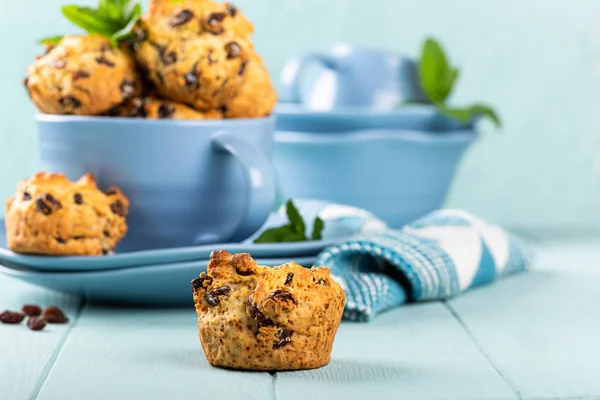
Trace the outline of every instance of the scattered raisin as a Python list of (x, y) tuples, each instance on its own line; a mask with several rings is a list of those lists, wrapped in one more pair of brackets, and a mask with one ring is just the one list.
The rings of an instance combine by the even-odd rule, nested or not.
[(79, 193), (75, 193), (74, 196), (74, 202), (79, 205), (83, 204), (83, 198), (81, 194)]
[(228, 107), (226, 106), (221, 106), (219, 109), (219, 110), (222, 114), (226, 114), (228, 111)]
[(22, 306), (22, 310), (25, 315), (30, 317), (34, 316), (38, 316), (42, 314), (42, 310), (38, 305), (34, 305), (29, 304)]
[(289, 301), (295, 304), (297, 304), (297, 303), (293, 296), (289, 291), (281, 289), (278, 289), (271, 293), (268, 297), (269, 298), (286, 302)]
[(98, 64), (102, 64), (107, 66), (109, 67), (113, 67), (116, 65), (111, 61), (106, 58), (107, 57), (101, 56), (95, 59)]
[(61, 204), (55, 197), (50, 194), (45, 194), (45, 199), (57, 208), (61, 208), (62, 206)]
[(34, 331), (38, 331), (43, 330), (46, 326), (46, 320), (42, 317), (30, 317), (27, 322), (27, 326), (32, 330)]
[(199, 74), (197, 70), (197, 63), (196, 63), (189, 72), (185, 74), (185, 83), (186, 87), (196, 89), (200, 88), (199, 87)]
[(230, 294), (231, 290), (228, 286), (222, 286), (222, 287), (214, 289), (210, 291), (205, 294), (204, 299), (210, 306), (217, 306), (220, 302), (220, 298), (224, 296), (228, 296)]
[(328, 285), (327, 281), (323, 279), (320, 279), (315, 283), (322, 286), (328, 286)]
[(206, 288), (212, 284), (213, 279), (209, 276), (204, 273), (201, 273), (199, 277), (200, 278), (193, 279), (191, 283), (194, 290), (196, 290), (202, 288)]
[(249, 276), (254, 274), (254, 271), (252, 270), (241, 270), (236, 268), (236, 273), (241, 276)]
[(230, 16), (235, 18), (238, 12), (237, 8), (234, 5), (230, 3), (226, 3), (226, 7), (230, 15)]
[(213, 58), (214, 53), (214, 49), (209, 49), (207, 55), (208, 65), (214, 65), (217, 61), (217, 60)]
[(119, 200), (118, 200), (113, 203), (110, 206), (111, 211), (115, 214), (122, 217), (125, 215), (125, 209), (123, 203)]
[(239, 70), (238, 71), (238, 75), (241, 76), (243, 75), (245, 71), (248, 64), (248, 61), (243, 61), (241, 65)]
[(109, 238), (111, 237), (110, 232), (105, 230), (104, 232), (103, 230), (103, 235), (108, 238)]
[(66, 323), (69, 321), (61, 309), (55, 306), (50, 306), (44, 310), (42, 315), (45, 320), (49, 323), (56, 323), (61, 324)]
[(81, 103), (76, 97), (72, 96), (65, 96), (60, 99), (60, 103), (63, 108), (67, 109), (67, 108), (71, 109), (75, 109), (79, 107)]
[(174, 15), (173, 14), (169, 20), (169, 24), (172, 28), (173, 27), (179, 26), (185, 24), (189, 21), (194, 17), (194, 13), (191, 10), (185, 9)]
[(31, 200), (31, 198), (32, 198), (30, 193), (26, 191), (23, 194), (23, 200), (26, 201)]
[(212, 33), (216, 35), (221, 34), (224, 32), (222, 25), (223, 20), (227, 17), (227, 14), (220, 12), (212, 13), (208, 16), (206, 22), (206, 28)]
[(241, 47), (237, 42), (233, 41), (230, 42), (229, 42), (225, 45), (225, 49), (227, 53), (227, 59), (231, 59), (236, 58), (240, 56), (242, 52), (242, 48)]
[(255, 320), (258, 327), (273, 326), (275, 325), (273, 321), (272, 320), (265, 317), (260, 311), (256, 305), (249, 301), (248, 300), (247, 305), (247, 306), (253, 319)]
[(288, 273), (285, 281), (284, 285), (290, 285), (292, 282), (294, 275), (293, 273)]
[(167, 52), (166, 47), (162, 46), (159, 46), (158, 48), (160, 56), (161, 59), (164, 65), (170, 65), (176, 62), (177, 60), (177, 55), (175, 51), (171, 51)]
[(159, 106), (158, 111), (158, 118), (162, 119), (166, 119), (171, 118), (174, 113), (175, 113), (175, 109), (173, 105), (165, 103), (164, 103)]
[(37, 198), (36, 201), (36, 205), (37, 209), (45, 215), (49, 215), (52, 213), (52, 209), (47, 205), (44, 202), (41, 198)]
[(291, 342), (291, 338), (293, 334), (293, 331), (280, 329), (282, 330), (275, 333), (275, 337), (279, 340), (273, 343), (273, 349), (278, 349), (286, 345)]
[(37, 209), (45, 215), (50, 215), (53, 211), (53, 209), (59, 209), (62, 207), (60, 202), (50, 194), (42, 194), (36, 198), (36, 205)]
[(88, 72), (82, 71), (75, 71), (72, 76), (72, 80), (75, 81), (79, 79), (88, 78), (90, 77), (90, 74)]
[(59, 243), (63, 244), (67, 242), (66, 240), (60, 237), (58, 237), (57, 236), (56, 241)]
[(120, 86), (120, 91), (123, 98), (123, 99), (127, 99), (131, 97), (135, 94), (136, 90), (135, 83), (128, 79), (126, 77), (122, 82)]
[(132, 107), (130, 115), (131, 117), (140, 118), (146, 118), (147, 114), (145, 107), (147, 100), (144, 98), (134, 98), (132, 102)]
[(57, 69), (62, 69), (66, 67), (67, 63), (67, 61), (63, 59), (58, 59), (50, 62), (50, 66)]
[(79, 240), (84, 239), (84, 236), (76, 235), (77, 236), (73, 236), (72, 239), (75, 240)]
[(7, 310), (0, 314), (0, 322), (4, 323), (5, 324), (18, 324), (22, 322), (26, 315), (22, 313), (9, 311)]
[(147, 38), (147, 34), (146, 33), (143, 29), (139, 27), (135, 27), (133, 31), (133, 36), (136, 43), (140, 43), (144, 42)]
[(104, 195), (110, 196), (118, 194), (118, 190), (114, 187), (109, 187), (104, 193), (106, 194)]

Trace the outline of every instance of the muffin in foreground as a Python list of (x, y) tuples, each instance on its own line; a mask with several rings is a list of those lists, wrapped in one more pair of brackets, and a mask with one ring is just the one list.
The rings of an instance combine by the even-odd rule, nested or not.
[(8, 247), (16, 253), (62, 256), (92, 256), (108, 254), (113, 252), (117, 244), (127, 232), (126, 217), (129, 207), (129, 199), (117, 188), (113, 187), (105, 192), (99, 190), (92, 174), (87, 174), (75, 182), (69, 181), (64, 174), (58, 174), (39, 172), (29, 179), (21, 181), (18, 185), (15, 196), (7, 200), (5, 221)]
[(291, 370), (319, 368), (329, 363), (335, 335), (340, 324), (346, 297), (342, 289), (331, 277), (327, 268), (306, 269), (293, 262), (273, 268), (258, 266), (249, 254), (231, 254), (224, 250), (212, 252), (207, 274), (203, 273), (192, 284), (197, 315), (200, 340), (208, 362), (213, 366), (251, 370)]
[(47, 47), (47, 53), (40, 57), (27, 69), (26, 88), (33, 102), (42, 113), (52, 114), (98, 115), (105, 112), (139, 93), (141, 88), (134, 59), (125, 46), (113, 48), (108, 38), (98, 35), (65, 36), (56, 46)]

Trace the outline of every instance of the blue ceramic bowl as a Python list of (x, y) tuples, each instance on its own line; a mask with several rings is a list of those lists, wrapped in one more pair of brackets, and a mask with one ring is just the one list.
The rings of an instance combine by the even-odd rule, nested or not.
[[(341, 131), (333, 120), (338, 117), (324, 114), (318, 117), (323, 121), (315, 120), (311, 123), (303, 121), (300, 112), (296, 118), (297, 125), (290, 117), (283, 125), (292, 126), (304, 125), (310, 131), (277, 130), (275, 138), (274, 162), (281, 191), (285, 197), (300, 197), (321, 199), (351, 205), (368, 210), (394, 228), (398, 228), (411, 221), (442, 206), (456, 169), (464, 152), (477, 136), (473, 126), (462, 126), (425, 108), (418, 108), (416, 114), (406, 110), (393, 116), (380, 114), (381, 126), (393, 125), (384, 129), (377, 125), (377, 118), (352, 116), (360, 127), (376, 127), (361, 130)], [(324, 121), (328, 122), (329, 132), (313, 132)], [(415, 129), (434, 125), (435, 130), (421, 130)]]
[(129, 231), (117, 251), (130, 251), (191, 246), (209, 243), (244, 240), (259, 229), (273, 209), (275, 198), (274, 173), (270, 159), (275, 122), (273, 117), (267, 118), (214, 121), (187, 121), (67, 116), (37, 115), (37, 123), (40, 170), (65, 173), (70, 179), (76, 179), (87, 172), (93, 172), (102, 188), (112, 185), (120, 187), (130, 199)]

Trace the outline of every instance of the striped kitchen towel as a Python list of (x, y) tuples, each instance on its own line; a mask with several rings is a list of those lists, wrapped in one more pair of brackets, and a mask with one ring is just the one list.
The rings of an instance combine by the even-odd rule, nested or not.
[(467, 289), (488, 283), (508, 274), (524, 271), (531, 264), (529, 251), (523, 242), (499, 227), (490, 225), (469, 213), (459, 210), (441, 210), (432, 213), (399, 230), (388, 230), (364, 235), (326, 249), (319, 255), (315, 265), (330, 267), (333, 278), (345, 289), (347, 299), (343, 318), (358, 321), (367, 321), (384, 311), (401, 305), (408, 301), (447, 299), (458, 295)]

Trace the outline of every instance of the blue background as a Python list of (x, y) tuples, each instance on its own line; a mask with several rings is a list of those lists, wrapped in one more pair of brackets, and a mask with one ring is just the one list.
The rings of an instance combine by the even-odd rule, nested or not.
[[(481, 138), (466, 156), (448, 199), (448, 206), (460, 207), (510, 227), (551, 231), (583, 231), (600, 230), (600, 196), (594, 166), (600, 147), (597, 138), (600, 103), (597, 93), (600, 88), (600, 2), (596, 0), (370, 0), (240, 0), (235, 2), (256, 26), (255, 41), (276, 81), (284, 61), (296, 54), (342, 40), (417, 55), (424, 36), (433, 35), (443, 42), (453, 62), (463, 71), (452, 103), (459, 105), (476, 100), (484, 100), (495, 105), (503, 117), (505, 127), (499, 134), (489, 125), (483, 125)], [(0, 68), (0, 198), (10, 197), (18, 180), (34, 173), (36, 161), (33, 109), (22, 86), (26, 68), (41, 49), (35, 40), (44, 36), (78, 31), (59, 14), (63, 1), (22, 0), (18, 2), (1, 0), (0, 34), (3, 39)], [(92, 4), (96, 2), (79, 0), (77, 4)]]

